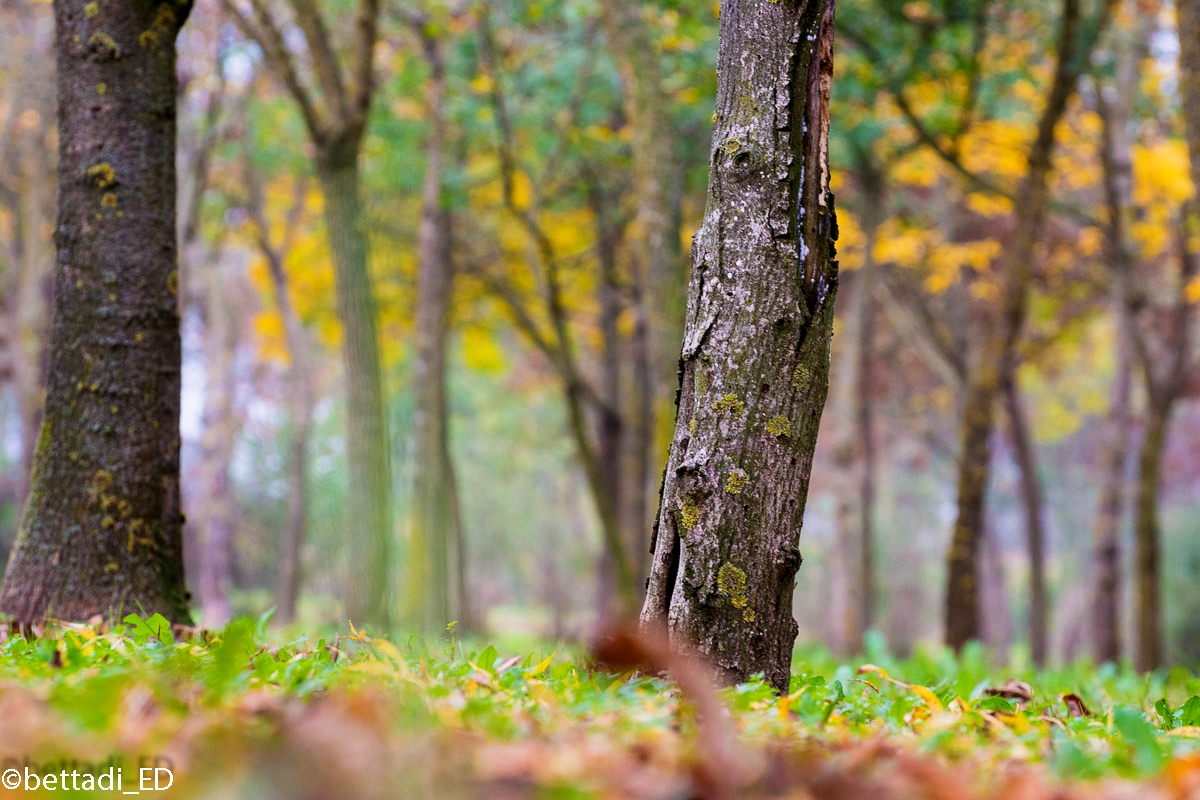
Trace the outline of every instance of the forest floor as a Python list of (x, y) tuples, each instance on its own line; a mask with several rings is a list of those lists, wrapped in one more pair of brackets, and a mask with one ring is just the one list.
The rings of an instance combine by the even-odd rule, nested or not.
[(862, 660), (840, 663), (823, 650), (801, 650), (794, 661), (791, 694), (781, 697), (757, 681), (721, 691), (598, 669), (590, 655), (552, 645), (514, 654), (457, 642), (430, 648), (413, 642), (399, 645), (355, 631), (322, 640), (273, 641), (262, 620), (237, 620), (219, 633), (172, 632), (164, 619), (132, 616), (114, 626), (53, 625), (34, 636), (10, 635), (0, 646), (0, 796), (103, 796), (164, 787), (164, 797), (193, 798), (704, 798), (945, 798), (1200, 798), (1200, 678), (1185, 670), (1143, 676), (1126, 669), (1081, 664), (1042, 672), (1025, 666), (994, 671), (978, 649), (958, 657), (935, 649), (898, 661), (874, 646)]

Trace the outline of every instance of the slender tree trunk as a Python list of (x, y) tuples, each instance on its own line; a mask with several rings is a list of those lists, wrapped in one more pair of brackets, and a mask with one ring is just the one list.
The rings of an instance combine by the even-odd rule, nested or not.
[(20, 188), (15, 204), (14, 234), (19, 238), (15, 263), (16, 283), (9, 321), (10, 363), (21, 425), (20, 474), (17, 496), (25, 498), (38, 434), (41, 425), (45, 395), (50, 302), (54, 257), (49, 234), (53, 217), (55, 180), (53, 156), (47, 152), (48, 133), (55, 120), (53, 83), (44, 73), (54, 74), (54, 21), (51, 15), (24, 10), (18, 24), (26, 62), (19, 68), (27, 88), (19, 98), (25, 109), (21, 115), (13, 114), (14, 129), (10, 134), (15, 153), (13, 165)]
[(1131, 420), (1132, 356), (1129, 327), (1132, 323), (1122, 298), (1118, 297), (1113, 304), (1116, 321), (1116, 368), (1110, 391), (1109, 410), (1101, 453), (1102, 478), (1093, 530), (1093, 581), (1091, 622), (1094, 638), (1094, 653), (1098, 662), (1117, 661), (1121, 658), (1120, 620), (1120, 530)]
[(726, 0), (721, 9), (717, 99), (706, 220), (694, 239), (679, 409), (663, 490), (650, 584), (642, 614), (643, 625), (667, 627), (674, 644), (703, 653), (721, 683), (739, 682), (760, 671), (778, 691), (787, 692), (796, 627), (791, 608), (800, 553), (798, 545), (819, 421), (826, 395), (837, 271), (834, 255), (836, 220), (828, 184), (827, 142), (832, 61), (834, 3), (745, 3)]
[(205, 338), (206, 383), (202, 421), (200, 477), (199, 497), (194, 521), (201, 546), (197, 584), (204, 625), (213, 629), (225, 626), (231, 616), (230, 593), (233, 577), (235, 520), (237, 516), (236, 501), (229, 473), (239, 428), (234, 405), (236, 378), (234, 364), (238, 342), (240, 338), (237, 321), (240, 314), (228, 291), (228, 278), (221, 273), (218, 262), (208, 268), (205, 276)]
[(1025, 519), (1030, 574), (1029, 595), (1029, 639), (1032, 659), (1037, 666), (1044, 666), (1047, 659), (1048, 604), (1046, 595), (1044, 554), (1045, 533), (1043, 521), (1044, 505), (1041, 483), (1037, 472), (1036, 457), (1022, 404), (1016, 376), (1012, 370), (1006, 370), (1003, 389), (1011, 436), (1020, 472), (1021, 495)]
[(1079, 0), (1064, 0), (1057, 52), (1058, 63), (1046, 103), (1039, 120), (1037, 136), (1029, 152), (1029, 169), (1021, 184), (1016, 204), (1017, 226), (998, 267), (1001, 283), (999, 316), (986, 331), (968, 380), (961, 426), (957, 483), (958, 513), (949, 550), (945, 616), (945, 641), (957, 650), (980, 634), (978, 545), (984, 522), (984, 503), (990, 468), (990, 438), (994, 423), (994, 406), (1001, 388), (1001, 366), (1012, 362), (1025, 317), (1034, 251), (1041, 234), (1048, 198), (1047, 176), (1051, 168), (1054, 145), (1054, 131), (1076, 86), (1076, 36), (1080, 18)]
[(59, 112), (59, 197), (55, 299), (46, 408), (34, 459), (30, 494), (0, 594), (0, 609), (22, 623), (50, 615), (71, 620), (143, 609), (183, 622), (188, 616), (182, 557), (179, 467), (180, 339), (176, 295), (178, 284), (175, 221), (175, 37), (191, 6), (186, 2), (167, 7), (121, 2), (102, 6), (98, 14), (87, 14), (83, 0), (55, 1)]
[(363, 577), (347, 581), (347, 613), (351, 618), (387, 628), (391, 621), (392, 600), (389, 582), (391, 568), (390, 443), (386, 422), (377, 330), (377, 310), (370, 277), (357, 159), (357, 144), (335, 143), (318, 154), (318, 176), (325, 199), (325, 217), (335, 269), (338, 315), (343, 327), (342, 358), (347, 384), (347, 435), (349, 476), (347, 550), (350, 574)]
[(291, 431), (288, 443), (287, 486), (284, 526), (280, 540), (276, 593), (277, 621), (284, 625), (294, 621), (303, 578), (303, 547), (307, 537), (308, 491), (308, 454), (311, 437), (313, 408), (315, 403), (311, 359), (311, 341), (288, 297), (288, 284), (281, 253), (271, 251), (267, 256), (270, 267), (277, 307), (284, 321), (285, 340), (290, 359), (286, 377), (289, 417)]
[(842, 472), (838, 490), (838, 558), (845, 585), (833, 593), (841, 608), (842, 630), (839, 635), (843, 652), (850, 652), (860, 645), (863, 635), (872, 626), (875, 598), (872, 518), (874, 501), (874, 443), (868, 372), (873, 344), (873, 298), (877, 276), (872, 252), (877, 230), (882, 221), (884, 202), (882, 176), (872, 167), (864, 166), (856, 170), (856, 179), (866, 200), (862, 221), (865, 237), (865, 259), (854, 276), (855, 283), (846, 317), (846, 341), (843, 366), (836, 394), (836, 407), (845, 410), (835, 460)]
[(443, 107), (444, 69), (439, 42), (423, 35), (424, 51), (432, 70), (427, 93), (431, 129), (428, 146), (421, 221), (419, 229), (415, 385), (414, 458), (414, 506), (410, 563), (410, 593), (416, 604), (412, 611), (420, 629), (428, 634), (441, 632), (462, 613), (457, 607), (461, 593), (455, 590), (460, 575), (454, 553), (459, 543), (456, 533), (460, 530), (449, 453), (445, 355), (453, 277), (449, 212), (442, 204), (443, 170), (443, 145), (446, 133)]
[[(597, 249), (601, 272), (599, 328), (603, 342), (600, 358), (600, 389), (603, 406), (598, 413), (597, 449), (606, 490), (621, 523), (623, 546), (628, 541), (630, 515), (625, 511), (626, 491), (626, 466), (624, 460), (626, 442), (625, 425), (621, 413), (622, 348), (618, 328), (618, 318), (622, 310), (617, 262), (618, 234), (600, 187), (592, 185), (592, 207), (597, 220)], [(615, 584), (612, 554), (606, 552), (602, 555), (598, 599), (599, 612), (604, 616), (612, 612)]]
[(291, 434), (288, 444), (287, 491), (284, 525), (280, 541), (279, 560), (276, 591), (276, 620), (283, 625), (295, 621), (303, 577), (303, 547), (307, 537), (308, 485), (307, 481), (309, 444), (311, 439), (311, 420), (313, 408), (311, 379), (306, 369), (299, 366), (296, 351), (289, 345), (292, 361), (288, 371), (289, 411)]
[(1115, 331), (1115, 374), (1110, 389), (1109, 413), (1100, 447), (1103, 473), (1092, 532), (1093, 548), (1092, 625), (1095, 655), (1098, 661), (1117, 661), (1121, 656), (1120, 623), (1120, 531), (1128, 449), (1130, 444), (1132, 380), (1136, 313), (1131, 285), (1136, 257), (1129, 233), (1133, 213), (1132, 196), (1132, 135), (1130, 121), (1142, 59), (1146, 50), (1146, 20), (1141, 20), (1131, 33), (1114, 37), (1115, 73), (1111, 94), (1104, 86), (1097, 96), (1102, 123), (1101, 155), (1106, 199), (1112, 285), (1110, 292)]
[[(687, 275), (676, 222), (677, 196), (675, 191), (680, 174), (675, 149), (677, 138), (669, 111), (670, 105), (663, 83), (659, 52), (641, 15), (642, 5), (614, 0), (604, 0), (603, 11), (607, 34), (622, 79), (625, 110), (633, 136), (634, 191), (638, 202), (635, 230), (635, 271), (640, 277), (648, 308), (658, 312), (645, 318), (654, 396), (666, 397), (675, 383), (679, 341), (684, 329)], [(661, 459), (669, 429), (664, 426), (661, 438), (646, 444), (654, 460)], [(642, 517), (637, 520), (638, 530), (644, 531), (649, 522), (644, 503)], [(653, 406), (646, 413), (651, 414), (648, 430), (654, 433)], [(636, 491), (647, 493), (647, 483), (635, 484)], [(647, 478), (650, 466), (635, 470)]]
[(1160, 554), (1160, 531), (1157, 511), (1162, 459), (1168, 422), (1172, 404), (1151, 402), (1147, 410), (1145, 435), (1139, 453), (1135, 508), (1135, 568), (1137, 643), (1135, 654), (1135, 668), (1140, 671), (1152, 670), (1161, 665), (1163, 658), (1161, 611), (1161, 592), (1159, 572)]

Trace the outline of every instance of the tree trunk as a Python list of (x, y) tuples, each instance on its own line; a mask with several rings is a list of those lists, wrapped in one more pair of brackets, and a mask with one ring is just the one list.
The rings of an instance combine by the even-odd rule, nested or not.
[(841, 472), (838, 489), (838, 558), (845, 586), (838, 588), (842, 624), (839, 636), (841, 649), (848, 654), (860, 645), (864, 634), (872, 626), (875, 598), (872, 518), (874, 501), (874, 443), (868, 372), (873, 342), (873, 294), (875, 290), (876, 268), (872, 253), (877, 230), (882, 221), (884, 204), (882, 177), (873, 167), (860, 165), (854, 175), (865, 200), (862, 222), (865, 237), (863, 265), (856, 271), (854, 289), (845, 318), (846, 336), (842, 370), (836, 393), (836, 407), (844, 410), (835, 458)]
[(1163, 658), (1159, 564), (1160, 534), (1157, 510), (1165, 436), (1172, 404), (1151, 402), (1147, 410), (1146, 429), (1139, 455), (1135, 508), (1135, 570), (1137, 635), (1134, 662), (1138, 671), (1152, 670), (1160, 666)]
[(412, 617), (421, 631), (430, 634), (444, 632), (447, 624), (458, 619), (460, 592), (456, 590), (459, 568), (453, 555), (459, 543), (455, 534), (460, 528), (454, 496), (453, 473), (449, 455), (445, 355), (453, 277), (449, 211), (442, 206), (443, 168), (443, 145), (446, 133), (443, 107), (444, 71), (439, 42), (424, 35), (422, 39), (431, 74), (427, 95), (431, 123), (418, 242), (414, 443), (414, 498), (410, 564), (410, 597)]
[(200, 560), (197, 584), (204, 626), (215, 629), (223, 627), (231, 617), (230, 595), (234, 561), (234, 539), (236, 504), (229, 472), (239, 427), (234, 408), (235, 383), (234, 360), (239, 339), (238, 320), (240, 313), (228, 291), (228, 277), (222, 274), (219, 261), (205, 268), (205, 343), (206, 378), (202, 425), (199, 494), (193, 521), (200, 543)]
[(1125, 468), (1131, 423), (1132, 355), (1129, 326), (1133, 324), (1122, 297), (1117, 297), (1113, 304), (1116, 321), (1116, 358), (1115, 373), (1110, 390), (1109, 410), (1100, 459), (1103, 473), (1093, 530), (1093, 582), (1091, 624), (1094, 638), (1094, 655), (1098, 662), (1118, 662), (1122, 653), (1120, 634), (1120, 528), (1126, 472)]
[(17, 496), (25, 498), (44, 407), (47, 360), (46, 356), (54, 254), (49, 242), (54, 206), (55, 175), (53, 157), (48, 151), (49, 132), (54, 124), (54, 96), (52, 79), (54, 64), (54, 21), (51, 14), (25, 9), (18, 12), (22, 18), (6, 21), (17, 29), (11, 35), (20, 39), (16, 58), (22, 61), (15, 77), (25, 86), (17, 101), (26, 109), (20, 114), (11, 114), (13, 157), (6, 167), (14, 173), (18, 190), (12, 202), (14, 236), (13, 271), (16, 279), (7, 321), (11, 372), (21, 426), (19, 474)]
[[(623, 354), (618, 327), (618, 319), (622, 309), (617, 262), (618, 231), (601, 188), (593, 183), (591, 190), (591, 203), (596, 220), (597, 234), (597, 256), (601, 271), (599, 326), (603, 343), (600, 355), (600, 392), (603, 405), (598, 414), (597, 450), (606, 491), (617, 512), (622, 534), (621, 542), (627, 549), (630, 515), (626, 510), (626, 466), (623, 462), (626, 445), (625, 425), (621, 413), (621, 383)], [(612, 613), (615, 587), (613, 556), (606, 550), (601, 557), (598, 611), (603, 617)]]
[(828, 184), (827, 142), (832, 61), (834, 3), (741, 3), (728, 0), (721, 7), (717, 100), (706, 219), (694, 238), (678, 413), (662, 494), (650, 584), (642, 614), (644, 626), (665, 626), (675, 644), (706, 656), (720, 683), (739, 682), (760, 671), (775, 689), (786, 693), (797, 626), (791, 608), (800, 556), (798, 545), (819, 421), (826, 395), (837, 271), (834, 255), (836, 220)]
[(363, 577), (347, 580), (346, 612), (351, 619), (387, 628), (391, 621), (392, 599), (389, 582), (391, 568), (390, 445), (385, 414), (377, 326), (377, 313), (370, 275), (357, 160), (357, 143), (336, 141), (318, 153), (318, 176), (325, 200), (324, 212), (334, 264), (338, 315), (343, 327), (342, 356), (347, 389), (347, 449), (349, 473), (347, 551), (350, 575)]
[[(276, 595), (277, 621), (283, 625), (294, 621), (303, 577), (303, 547), (307, 537), (308, 487), (308, 453), (311, 436), (314, 398), (310, 339), (290, 301), (282, 254), (264, 247), (270, 269), (277, 307), (284, 321), (285, 340), (290, 359), (286, 378), (291, 435), (287, 447), (287, 490), (284, 526), (280, 540)], [(266, 228), (262, 240), (268, 246)]]
[(1044, 109), (1040, 116), (1036, 137), (1029, 151), (1029, 167), (1017, 193), (1015, 230), (997, 269), (1001, 279), (999, 317), (987, 328), (968, 381), (961, 426), (957, 484), (958, 512), (948, 556), (945, 627), (946, 643), (957, 650), (979, 635), (979, 542), (984, 522), (984, 503), (990, 468), (989, 440), (993, 427), (994, 404), (1001, 388), (1001, 367), (1012, 363), (1026, 312), (1034, 251), (1041, 235), (1048, 198), (1047, 176), (1051, 167), (1055, 141), (1054, 131), (1076, 86), (1076, 36), (1080, 20), (1079, 0), (1064, 0), (1057, 50), (1057, 66)]
[(170, 7), (122, 2), (104, 5), (98, 14), (89, 14), (82, 0), (55, 0), (60, 140), (56, 280), (46, 410), (35, 454), (29, 497), (0, 595), (0, 609), (22, 623), (48, 615), (71, 620), (144, 609), (183, 623), (189, 617), (183, 573), (179, 479), (180, 336), (176, 297), (178, 283), (175, 220), (176, 36), (191, 6), (186, 1)]
[(1045, 582), (1044, 548), (1045, 534), (1043, 521), (1044, 505), (1042, 489), (1037, 471), (1035, 452), (1026, 421), (1016, 377), (1013, 370), (1006, 370), (1004, 381), (1005, 404), (1010, 425), (1010, 432), (1020, 472), (1021, 495), (1025, 519), (1030, 574), (1029, 595), (1029, 626), (1028, 633), (1032, 659), (1037, 666), (1044, 666), (1047, 658), (1048, 607)]
[(1130, 122), (1142, 61), (1146, 54), (1149, 20), (1139, 18), (1133, 30), (1114, 38), (1115, 64), (1113, 82), (1096, 93), (1102, 124), (1101, 156), (1108, 218), (1107, 232), (1110, 250), (1111, 302), (1115, 331), (1115, 375), (1110, 388), (1109, 413), (1100, 445), (1100, 459), (1103, 472), (1093, 528), (1092, 624), (1094, 651), (1097, 661), (1117, 661), (1121, 656), (1120, 623), (1120, 531), (1128, 449), (1130, 445), (1132, 376), (1137, 314), (1131, 284), (1135, 268), (1135, 247), (1128, 237), (1133, 218), (1132, 189), (1132, 128)]
[[(641, 13), (641, 4), (607, 0), (603, 4), (604, 20), (610, 45), (621, 76), (625, 110), (633, 135), (632, 148), (635, 196), (638, 204), (634, 232), (635, 274), (645, 294), (645, 310), (654, 309), (659, 313), (644, 317), (653, 395), (662, 398), (667, 396), (676, 381), (678, 343), (683, 332), (687, 278), (676, 218), (677, 200), (676, 186), (682, 171), (678, 168), (675, 146), (678, 139), (669, 110), (671, 105), (662, 84), (660, 56)], [(665, 424), (657, 441), (644, 441), (645, 457), (659, 462), (667, 445)], [(644, 531), (649, 522), (643, 497), (641, 518), (636, 519), (637, 531)], [(649, 415), (646, 426), (652, 437), (655, 429), (653, 405), (641, 412)], [(649, 477), (649, 464), (637, 466), (633, 474)], [(645, 494), (649, 488), (645, 482), (632, 485), (633, 490)], [(636, 548), (644, 553), (644, 538)], [(636, 566), (646, 559), (638, 557)]]

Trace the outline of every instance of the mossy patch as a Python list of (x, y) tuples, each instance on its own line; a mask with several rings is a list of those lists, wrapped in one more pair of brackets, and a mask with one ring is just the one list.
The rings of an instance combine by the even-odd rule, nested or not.
[(145, 30), (139, 36), (139, 45), (144, 48), (154, 48), (158, 46), (159, 42), (159, 36), (154, 30)]
[(722, 413), (728, 411), (733, 418), (739, 418), (745, 411), (745, 403), (733, 394), (726, 394), (712, 405), (712, 409), (718, 413)]
[(158, 6), (153, 23), (156, 27), (166, 30), (172, 29), (176, 25), (177, 19), (175, 14), (169, 5), (164, 3)]
[(680, 511), (680, 523), (685, 531), (693, 529), (698, 522), (700, 515), (698, 505), (692, 497), (686, 496), (681, 500)]
[(737, 608), (747, 608), (747, 581), (745, 572), (731, 563), (727, 562), (718, 570), (717, 581), (718, 590), (730, 598), (732, 605)]
[(778, 437), (786, 437), (791, 435), (791, 427), (790, 420), (786, 417), (781, 415), (774, 417), (768, 421), (766, 428), (769, 433)]
[(108, 162), (100, 162), (89, 167), (86, 171), (86, 175), (99, 189), (107, 189), (116, 184), (116, 176), (114, 168)]
[(115, 208), (118, 204), (118, 197), (116, 193), (112, 192), (105, 192), (101, 199), (101, 205), (106, 208)]
[(89, 18), (95, 18), (99, 13), (99, 3), (94, 1), (86, 4), (85, 7), (85, 15)]
[(794, 369), (791, 381), (792, 388), (798, 390), (802, 389), (811, 382), (811, 372), (802, 364), (798, 364)]
[(736, 495), (741, 494), (743, 489), (748, 485), (749, 481), (748, 477), (744, 471), (735, 469), (728, 474), (725, 485), (725, 491), (730, 494)]
[(103, 31), (97, 31), (90, 36), (87, 43), (96, 51), (103, 52), (115, 57), (120, 56), (120, 49), (111, 35)]

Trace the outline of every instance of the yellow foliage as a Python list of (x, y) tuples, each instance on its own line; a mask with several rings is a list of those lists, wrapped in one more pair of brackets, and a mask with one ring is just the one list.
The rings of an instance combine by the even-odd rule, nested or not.
[(847, 209), (838, 209), (838, 218), (839, 235), (838, 244), (838, 256), (841, 269), (846, 270), (852, 270), (860, 268), (864, 261), (865, 254), (866, 238), (855, 214)]
[(1161, 139), (1156, 141), (1135, 144), (1132, 149), (1133, 185), (1133, 199), (1143, 212), (1131, 227), (1131, 235), (1145, 258), (1153, 258), (1163, 254), (1171, 244), (1176, 215), (1183, 203), (1192, 197), (1193, 187), (1189, 172), (1189, 162), (1186, 143), (1180, 139)]
[(495, 372), (501, 370), (505, 363), (503, 351), (497, 343), (493, 332), (482, 326), (473, 324), (465, 327), (462, 333), (462, 349), (464, 361), (470, 368), (483, 372)]
[(981, 173), (988, 172), (996, 175), (1015, 178), (1023, 176), (1027, 170), (1026, 143), (1032, 135), (1032, 126), (1026, 122), (1014, 120), (991, 120), (976, 124), (963, 138), (962, 157), (965, 167), (972, 172)]
[(907, 225), (895, 219), (889, 219), (880, 226), (873, 249), (873, 255), (876, 261), (910, 268), (918, 266), (926, 259), (929, 248), (940, 240), (940, 234), (935, 230), (926, 230)]
[(966, 203), (969, 209), (978, 215), (991, 218), (1007, 215), (1013, 211), (1013, 203), (1008, 198), (994, 195), (975, 193), (969, 193), (966, 198)]
[(252, 325), (259, 348), (260, 355), (264, 360), (273, 361), (285, 366), (290, 364), (290, 355), (286, 345), (283, 318), (276, 309), (257, 312), (252, 319)]
[(938, 169), (939, 163), (936, 157), (924, 147), (900, 161), (895, 167), (893, 173), (895, 179), (902, 183), (910, 186), (925, 187), (931, 186), (938, 180)]
[(1102, 248), (1104, 241), (1104, 233), (1094, 226), (1089, 226), (1080, 231), (1076, 244), (1076, 249), (1078, 253), (1084, 256), (1092, 256), (1098, 253)]
[(1185, 296), (1188, 303), (1195, 303), (1200, 302), (1200, 277), (1193, 277), (1188, 283), (1185, 288)]

